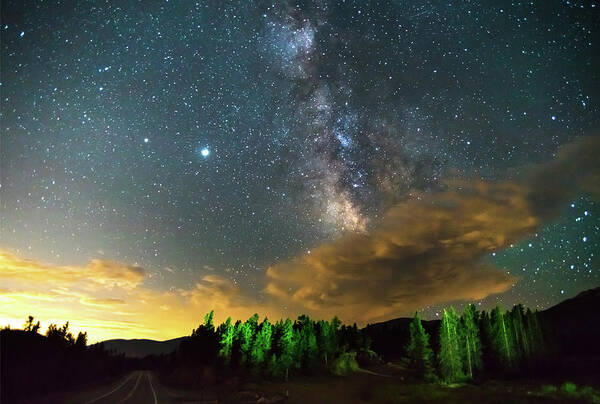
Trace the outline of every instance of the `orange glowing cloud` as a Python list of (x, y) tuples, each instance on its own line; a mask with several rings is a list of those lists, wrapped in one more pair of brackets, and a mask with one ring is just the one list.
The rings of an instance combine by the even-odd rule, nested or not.
[(348, 234), (335, 241), (324, 244), (297, 258), (274, 265), (268, 269), (266, 291), (276, 300), (323, 317), (338, 314), (344, 321), (370, 322), (405, 315), (427, 306), (459, 300), (477, 300), (509, 289), (518, 280), (502, 270), (482, 263), (483, 257), (531, 234), (543, 224), (554, 218), (569, 199), (582, 192), (600, 195), (600, 137), (582, 139), (564, 147), (553, 161), (527, 169), (524, 180), (497, 182), (471, 181), (450, 181), (445, 191), (421, 195), (392, 207), (378, 224), (367, 234)]
[(112, 338), (141, 338), (166, 339), (190, 334), (192, 328), (200, 323), (205, 313), (213, 309), (216, 311), (216, 320), (225, 320), (225, 315), (240, 319), (249, 317), (257, 310), (263, 315), (282, 316), (280, 312), (249, 298), (241, 289), (228, 279), (214, 274), (205, 276), (190, 290), (178, 289), (171, 291), (162, 291), (149, 288), (145, 285), (146, 271), (141, 267), (124, 265), (114, 261), (92, 260), (85, 266), (58, 266), (20, 257), (5, 251), (0, 251), (0, 281), (4, 287), (0, 291), (0, 324), (20, 328), (28, 315), (33, 315), (41, 320), (43, 328), (52, 323), (63, 323), (68, 320), (73, 330), (87, 330), (92, 342)]
[(230, 315), (233, 319), (244, 319), (256, 312), (274, 319), (286, 316), (294, 317), (303, 313), (323, 318), (339, 315), (342, 321), (364, 323), (406, 315), (425, 306), (460, 300), (476, 300), (505, 291), (518, 281), (503, 270), (484, 263), (482, 257), (526, 237), (554, 218), (569, 199), (584, 191), (600, 197), (600, 137), (582, 139), (562, 149), (554, 161), (526, 169), (522, 180), (497, 182), (471, 181), (448, 182), (444, 191), (419, 195), (411, 200), (393, 206), (370, 230), (347, 234), (339, 239), (325, 243), (298, 257), (272, 265), (265, 274), (263, 294), (251, 294), (229, 279), (213, 273), (203, 276), (192, 288), (164, 291), (148, 287), (147, 272), (143, 268), (105, 260), (92, 260), (84, 266), (58, 266), (29, 259), (0, 250), (0, 324), (20, 328), (28, 315), (34, 315), (43, 322), (42, 326), (69, 320), (74, 330), (87, 330), (92, 341), (114, 338), (143, 338), (164, 339), (186, 335), (201, 322), (204, 314), (214, 308), (217, 322)]

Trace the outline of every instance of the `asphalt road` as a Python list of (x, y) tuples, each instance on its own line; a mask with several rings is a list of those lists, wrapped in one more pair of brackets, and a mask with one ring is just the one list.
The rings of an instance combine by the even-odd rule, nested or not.
[(83, 390), (47, 397), (42, 402), (46, 403), (81, 404), (161, 404), (204, 403), (215, 403), (214, 398), (209, 397), (197, 391), (184, 391), (176, 390), (163, 386), (151, 371), (134, 371), (109, 384)]
[(218, 392), (202, 389), (182, 390), (164, 386), (160, 382), (157, 376), (152, 371), (142, 370), (129, 373), (118, 379), (106, 384), (98, 384), (77, 390), (60, 392), (19, 402), (19, 404), (57, 403), (64, 404), (180, 404), (186, 403), (203, 404), (222, 402), (218, 394), (226, 396), (231, 395), (225, 402), (241, 402), (245, 403), (256, 402), (260, 396), (258, 392), (251, 391), (243, 392), (241, 397), (236, 397), (237, 391), (222, 391)]
[(131, 373), (116, 383), (98, 391), (93, 392), (85, 404), (112, 404), (123, 403), (131, 404), (135, 403), (156, 404), (170, 401), (167, 396), (162, 400), (160, 400), (155, 386), (158, 382), (153, 374), (148, 371), (137, 371)]

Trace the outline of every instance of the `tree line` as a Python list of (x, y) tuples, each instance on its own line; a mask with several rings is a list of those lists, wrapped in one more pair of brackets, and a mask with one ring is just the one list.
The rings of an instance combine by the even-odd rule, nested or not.
[(541, 363), (547, 351), (547, 342), (537, 313), (525, 308), (520, 304), (516, 305), (509, 311), (504, 311), (499, 307), (494, 308), (490, 313), (479, 311), (471, 304), (464, 309), (460, 317), (452, 307), (443, 310), (443, 315), (439, 329), (439, 345), (436, 356), (430, 346), (428, 334), (423, 327), (417, 312), (409, 326), (409, 341), (405, 348), (406, 352), (404, 360), (407, 370), (417, 378), (431, 380), (439, 376), (444, 382), (454, 382), (474, 379), (486, 373), (511, 373), (533, 368)]
[[(50, 341), (66, 346), (74, 346), (80, 348), (85, 348), (87, 345), (87, 332), (79, 332), (76, 338), (73, 335), (69, 330), (69, 321), (67, 321), (61, 328), (56, 324), (51, 324), (49, 325), (45, 335), (48, 339)], [(34, 317), (30, 315), (23, 326), (23, 331), (38, 334), (40, 327), (40, 322), (34, 323)]]
[(40, 322), (29, 316), (21, 330), (4, 327), (0, 330), (0, 358), (1, 362), (0, 383), (0, 402), (8, 402), (19, 397), (33, 398), (53, 391), (66, 389), (94, 381), (109, 380), (131, 368), (136, 364), (122, 356), (106, 351), (102, 344), (87, 345), (87, 332), (79, 332), (76, 337), (69, 329), (69, 321), (62, 325), (50, 324), (44, 336), (40, 331)]
[(342, 367), (347, 365), (342, 361), (355, 360), (356, 352), (369, 352), (369, 341), (355, 324), (351, 326), (342, 325), (336, 316), (331, 321), (321, 320), (316, 321), (305, 315), (301, 315), (295, 322), (288, 318), (272, 323), (265, 317), (261, 322), (257, 313), (247, 320), (232, 322), (231, 317), (216, 327), (213, 322), (214, 311), (205, 316), (204, 323), (192, 331), (192, 335), (181, 343), (176, 354), (178, 361), (188, 365), (216, 365), (224, 369), (248, 371), (254, 374), (288, 379), (291, 373), (300, 372), (310, 372), (321, 367)]

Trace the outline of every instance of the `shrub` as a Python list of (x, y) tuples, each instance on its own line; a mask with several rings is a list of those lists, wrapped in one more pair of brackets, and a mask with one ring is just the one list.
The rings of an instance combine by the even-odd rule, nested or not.
[(355, 351), (342, 353), (333, 363), (332, 366), (332, 371), (334, 374), (341, 375), (357, 371), (359, 368), (356, 358), (357, 353)]
[(561, 387), (561, 391), (567, 394), (572, 395), (576, 394), (577, 392), (577, 387), (575, 383), (571, 382), (564, 382)]

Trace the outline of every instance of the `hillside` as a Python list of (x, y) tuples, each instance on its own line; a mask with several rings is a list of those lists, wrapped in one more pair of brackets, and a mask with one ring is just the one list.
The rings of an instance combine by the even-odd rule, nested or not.
[(149, 355), (155, 355), (168, 354), (176, 350), (182, 341), (188, 337), (180, 337), (178, 338), (162, 341), (158, 341), (146, 339), (114, 339), (103, 341), (102, 343), (107, 350), (116, 352), (117, 353), (124, 353), (126, 357), (138, 358), (142, 358)]
[(600, 287), (585, 291), (550, 308), (541, 312), (542, 318), (547, 326), (551, 326), (551, 330), (554, 334), (558, 350), (562, 355), (600, 356), (600, 346), (598, 342), (600, 338)]
[[(561, 355), (600, 355), (600, 345), (593, 341), (600, 341), (600, 286), (580, 293), (576, 296), (540, 312), (545, 327)], [(403, 354), (404, 347), (408, 340), (408, 327), (413, 318), (397, 318), (387, 321), (368, 325), (364, 330), (371, 339), (373, 350), (382, 355), (387, 359), (400, 358)], [(438, 345), (438, 333), (440, 320), (422, 320), (423, 326), (430, 336), (430, 344), (435, 350)]]

